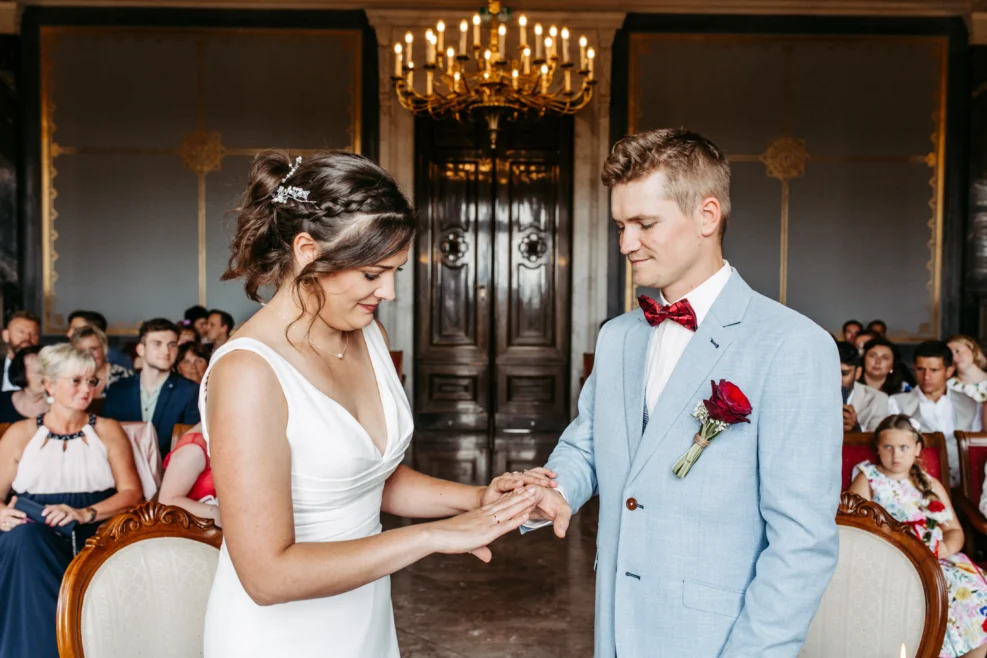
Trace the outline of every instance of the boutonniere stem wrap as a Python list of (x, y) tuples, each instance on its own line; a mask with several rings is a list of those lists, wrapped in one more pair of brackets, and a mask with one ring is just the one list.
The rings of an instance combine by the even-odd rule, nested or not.
[(673, 473), (680, 478), (684, 478), (713, 439), (730, 426), (740, 422), (749, 423), (748, 417), (752, 411), (750, 402), (737, 386), (725, 380), (720, 380), (719, 384), (711, 380), (712, 390), (711, 397), (698, 403), (692, 415), (700, 422), (700, 428), (693, 438), (693, 443), (688, 450), (673, 466)]

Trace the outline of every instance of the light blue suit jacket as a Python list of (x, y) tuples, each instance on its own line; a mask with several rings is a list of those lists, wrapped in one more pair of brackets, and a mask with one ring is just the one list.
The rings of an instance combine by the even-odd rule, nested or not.
[[(840, 491), (842, 428), (839, 358), (834, 339), (807, 318), (753, 291), (735, 270), (682, 356), (659, 399), (642, 436), (647, 350), (652, 330), (639, 309), (608, 322), (599, 335), (594, 369), (580, 394), (578, 418), (566, 429), (548, 463), (575, 512), (594, 495), (600, 495), (596, 590), (595, 654), (599, 658), (702, 658), (714, 656), (776, 658), (796, 656), (836, 565), (839, 545), (835, 517)], [(711, 396), (710, 380), (735, 382), (752, 403), (751, 423), (731, 426), (715, 438), (684, 480), (673, 475), (672, 466), (690, 447), (699, 422), (690, 415), (698, 402)], [(639, 503), (633, 511), (626, 503), (632, 497)]]

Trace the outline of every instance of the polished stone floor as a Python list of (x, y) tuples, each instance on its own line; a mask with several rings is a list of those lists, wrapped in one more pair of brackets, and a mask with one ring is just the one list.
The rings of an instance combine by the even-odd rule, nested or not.
[[(433, 555), (392, 577), (392, 598), (402, 657), (407, 658), (562, 658), (592, 657), (594, 597), (594, 563), (598, 513), (595, 499), (574, 518), (566, 539), (559, 541), (549, 527), (523, 536), (514, 532), (491, 546), (495, 559), (487, 565), (469, 556)], [(385, 527), (396, 525), (395, 519), (386, 519)]]

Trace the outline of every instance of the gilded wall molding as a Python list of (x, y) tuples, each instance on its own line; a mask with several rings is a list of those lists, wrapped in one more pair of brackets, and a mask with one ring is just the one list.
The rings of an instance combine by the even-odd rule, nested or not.
[[(712, 34), (654, 34), (639, 33), (631, 35), (628, 116), (629, 132), (633, 134), (641, 124), (643, 116), (638, 96), (637, 60), (649, 50), (649, 42), (665, 39), (746, 43), (759, 42), (784, 45), (782, 134), (768, 142), (764, 151), (758, 154), (727, 154), (730, 162), (760, 162), (765, 165), (765, 175), (780, 182), (780, 245), (779, 302), (787, 303), (789, 198), (789, 181), (804, 177), (808, 163), (892, 163), (923, 164), (930, 169), (928, 206), (931, 212), (927, 225), (929, 258), (925, 265), (928, 275), (926, 290), (929, 296), (929, 320), (921, 323), (917, 332), (895, 332), (888, 336), (894, 340), (915, 342), (939, 338), (939, 327), (943, 216), (948, 46), (946, 37), (876, 36), (852, 36)], [(790, 134), (791, 102), (791, 62), (792, 47), (805, 41), (822, 42), (878, 44), (892, 42), (929, 45), (928, 52), (936, 61), (939, 72), (936, 89), (929, 91), (936, 105), (931, 117), (930, 150), (926, 153), (895, 156), (875, 155), (835, 155), (813, 156), (802, 138)], [(635, 289), (630, 268), (625, 268), (625, 310), (635, 309)], [(831, 332), (838, 333), (838, 328), (830, 328)]]
[[(207, 129), (204, 43), (208, 38), (230, 34), (252, 34), (289, 38), (305, 35), (349, 37), (350, 63), (355, 84), (348, 87), (349, 99), (347, 132), (350, 138), (349, 150), (361, 152), (361, 91), (362, 34), (359, 30), (182, 28), (47, 26), (41, 29), (42, 209), (43, 239), (42, 249), (44, 306), (43, 315), (43, 332), (47, 334), (63, 333), (68, 329), (64, 315), (55, 311), (58, 252), (55, 245), (59, 236), (54, 224), (59, 215), (54, 202), (58, 195), (55, 182), (58, 173), (56, 162), (59, 157), (69, 155), (173, 156), (180, 159), (184, 168), (197, 176), (197, 242), (198, 304), (207, 305), (207, 207), (207, 175), (220, 170), (226, 156), (253, 156), (269, 148), (288, 148), (292, 154), (309, 155), (322, 149), (292, 149), (283, 145), (230, 148), (224, 147), (221, 133)], [(171, 148), (83, 147), (59, 144), (55, 139), (56, 129), (53, 73), (55, 64), (52, 53), (62, 35), (94, 35), (151, 39), (179, 35), (194, 39), (196, 48), (196, 129), (185, 134), (180, 143)], [(108, 333), (112, 335), (135, 335), (140, 324), (111, 323)]]

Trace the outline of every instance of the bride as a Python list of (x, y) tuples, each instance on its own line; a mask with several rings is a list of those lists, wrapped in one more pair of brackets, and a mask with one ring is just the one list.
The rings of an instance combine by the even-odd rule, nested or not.
[[(205, 621), (205, 658), (279, 655), (398, 658), (399, 654), (390, 598), (389, 575), (432, 553), (470, 554), (487, 563), (492, 557), (487, 544), (524, 524), (533, 508), (533, 485), (554, 486), (552, 473), (543, 469), (498, 477), (487, 487), (472, 487), (427, 477), (401, 464), (413, 432), (411, 410), (389, 356), (386, 334), (373, 316), (380, 302), (394, 298), (394, 274), (406, 261), (415, 230), (414, 212), (386, 171), (364, 157), (344, 152), (327, 152), (291, 160), (284, 152), (270, 151), (256, 157), (238, 215), (226, 279), (244, 279), (246, 294), (258, 302), (260, 287), (276, 287), (273, 298), (213, 355), (199, 394), (203, 433), (208, 444), (225, 535)], [(412, 518), (445, 519), (381, 532), (381, 511)]]

